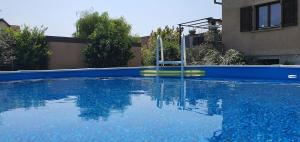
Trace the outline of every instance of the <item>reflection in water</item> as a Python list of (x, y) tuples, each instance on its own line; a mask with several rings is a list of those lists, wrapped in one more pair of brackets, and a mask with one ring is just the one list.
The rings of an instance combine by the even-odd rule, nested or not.
[(97, 120), (101, 117), (105, 120), (109, 117), (112, 111), (116, 111), (123, 112), (126, 108), (127, 106), (131, 105), (131, 97), (129, 92), (124, 90), (135, 90), (137, 86), (133, 86), (133, 84), (132, 80), (120, 80), (117, 82), (114, 80), (99, 81), (95, 82), (94, 80), (87, 80), (85, 81), (84, 82), (84, 86), (88, 86), (89, 87), (85, 88), (83, 93), (78, 94), (77, 106), (80, 107), (81, 114), (79, 116), (88, 120), (88, 119), (92, 119)]
[(52, 89), (53, 81), (26, 81), (22, 82), (18, 82), (2, 83), (0, 85), (0, 113), (6, 111), (12, 110), (13, 109), (22, 108), (29, 109), (32, 107), (36, 107), (45, 106), (46, 102), (47, 101), (54, 100), (58, 100), (66, 97), (67, 94), (62, 93), (58, 92), (53, 92)]
[(167, 105), (177, 105), (179, 110), (183, 110), (190, 111), (211, 116), (216, 115), (221, 115), (221, 110), (222, 100), (219, 95), (219, 94), (211, 91), (217, 89), (221, 89), (219, 84), (194, 84), (193, 80), (188, 80), (180, 79), (182, 80), (175, 79), (166, 81), (162, 79), (156, 78), (156, 93), (152, 93), (156, 95), (155, 99), (157, 102), (157, 107), (162, 108), (164, 104)]
[[(207, 137), (206, 141), (300, 141), (300, 89), (297, 84), (292, 84), (241, 82), (227, 81), (229, 82), (213, 81), (205, 81), (193, 79), (157, 78), (138, 78), (132, 79), (118, 78), (100, 79), (72, 79), (50, 80), (28, 81), (4, 83), (0, 83), (0, 125), (1, 123), (1, 114), (5, 112), (20, 108), (31, 109), (46, 106), (48, 102), (65, 99), (71, 97), (75, 97), (74, 102), (79, 109), (79, 117), (86, 121), (91, 120), (109, 120), (109, 117), (115, 114), (124, 113), (136, 104), (131, 100), (135, 97), (150, 98), (149, 102), (157, 107), (158, 110), (170, 111), (166, 108), (175, 108), (180, 111), (175, 113), (184, 113), (182, 112), (194, 113), (201, 117), (209, 118), (213, 116), (222, 116), (221, 129), (213, 128), (214, 132), (211, 137)], [(183, 123), (191, 123), (186, 121)], [(200, 131), (198, 135), (202, 135)]]

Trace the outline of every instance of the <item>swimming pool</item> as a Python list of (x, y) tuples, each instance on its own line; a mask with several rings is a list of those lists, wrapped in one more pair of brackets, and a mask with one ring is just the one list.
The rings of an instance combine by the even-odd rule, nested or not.
[[(96, 142), (119, 141), (138, 142), (142, 141), (153, 142), (229, 141), (300, 141), (300, 83), (296, 82), (261, 80), (235, 79), (173, 78), (167, 78), (131, 76), (99, 77), (94, 76), (84, 77), (61, 77), (56, 78), (32, 79), (5, 81), (0, 82), (0, 141), (7, 142)], [(134, 69), (131, 73), (136, 73)]]

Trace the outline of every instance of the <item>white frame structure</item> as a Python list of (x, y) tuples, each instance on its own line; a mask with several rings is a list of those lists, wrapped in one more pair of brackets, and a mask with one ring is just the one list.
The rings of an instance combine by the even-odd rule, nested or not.
[(181, 36), (181, 43), (180, 48), (181, 48), (180, 52), (181, 56), (181, 60), (179, 61), (165, 61), (164, 58), (164, 49), (163, 42), (161, 36), (157, 36), (156, 51), (156, 70), (158, 71), (161, 65), (163, 66), (168, 65), (180, 65), (182, 74), (184, 70), (184, 68), (186, 65), (186, 48), (185, 37), (183, 33)]

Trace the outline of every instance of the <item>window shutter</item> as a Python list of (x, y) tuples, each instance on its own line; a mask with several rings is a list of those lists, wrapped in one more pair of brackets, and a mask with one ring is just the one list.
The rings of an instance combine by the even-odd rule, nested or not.
[(296, 26), (298, 23), (298, 0), (283, 0), (282, 3), (282, 25), (283, 27), (292, 26)]
[(240, 13), (240, 31), (243, 32), (248, 32), (253, 30), (253, 21), (252, 23), (253, 15), (253, 9), (250, 5), (250, 7), (247, 7), (241, 8)]

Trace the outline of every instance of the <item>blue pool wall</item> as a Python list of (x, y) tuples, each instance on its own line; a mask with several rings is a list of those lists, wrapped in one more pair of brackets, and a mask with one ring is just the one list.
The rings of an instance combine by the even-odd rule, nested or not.
[[(212, 78), (221, 79), (244, 79), (267, 80), (281, 80), (300, 81), (300, 66), (190, 66), (184, 68), (187, 70), (201, 70), (205, 71), (205, 76), (198, 78), (208, 79)], [(39, 79), (64, 78), (85, 77), (141, 77), (140, 71), (146, 69), (155, 69), (155, 67), (136, 67), (134, 68), (116, 68), (94, 69), (82, 69), (60, 70), (56, 70), (34, 71), (22, 71), (4, 72), (0, 72), (0, 81), (12, 81), (16, 80)], [(179, 70), (179, 67), (163, 67), (162, 70)], [(295, 78), (288, 78), (292, 75)]]
[(35, 71), (24, 71), (4, 72), (0, 72), (0, 81), (10, 81), (17, 80), (38, 79), (43, 79), (60, 78), (91, 77), (140, 77), (140, 74), (141, 68), (108, 68), (104, 69), (82, 69), (62, 70), (55, 70)]
[[(223, 66), (219, 67), (199, 67), (200, 70), (205, 70), (207, 79), (208, 78), (220, 78), (231, 79), (229, 78), (236, 79), (246, 79), (265, 80), (283, 80), (300, 81), (300, 68), (298, 67), (275, 66), (265, 67), (267, 66), (249, 66), (243, 67), (239, 66), (221, 67)], [(296, 76), (296, 78), (289, 78), (290, 75)]]

